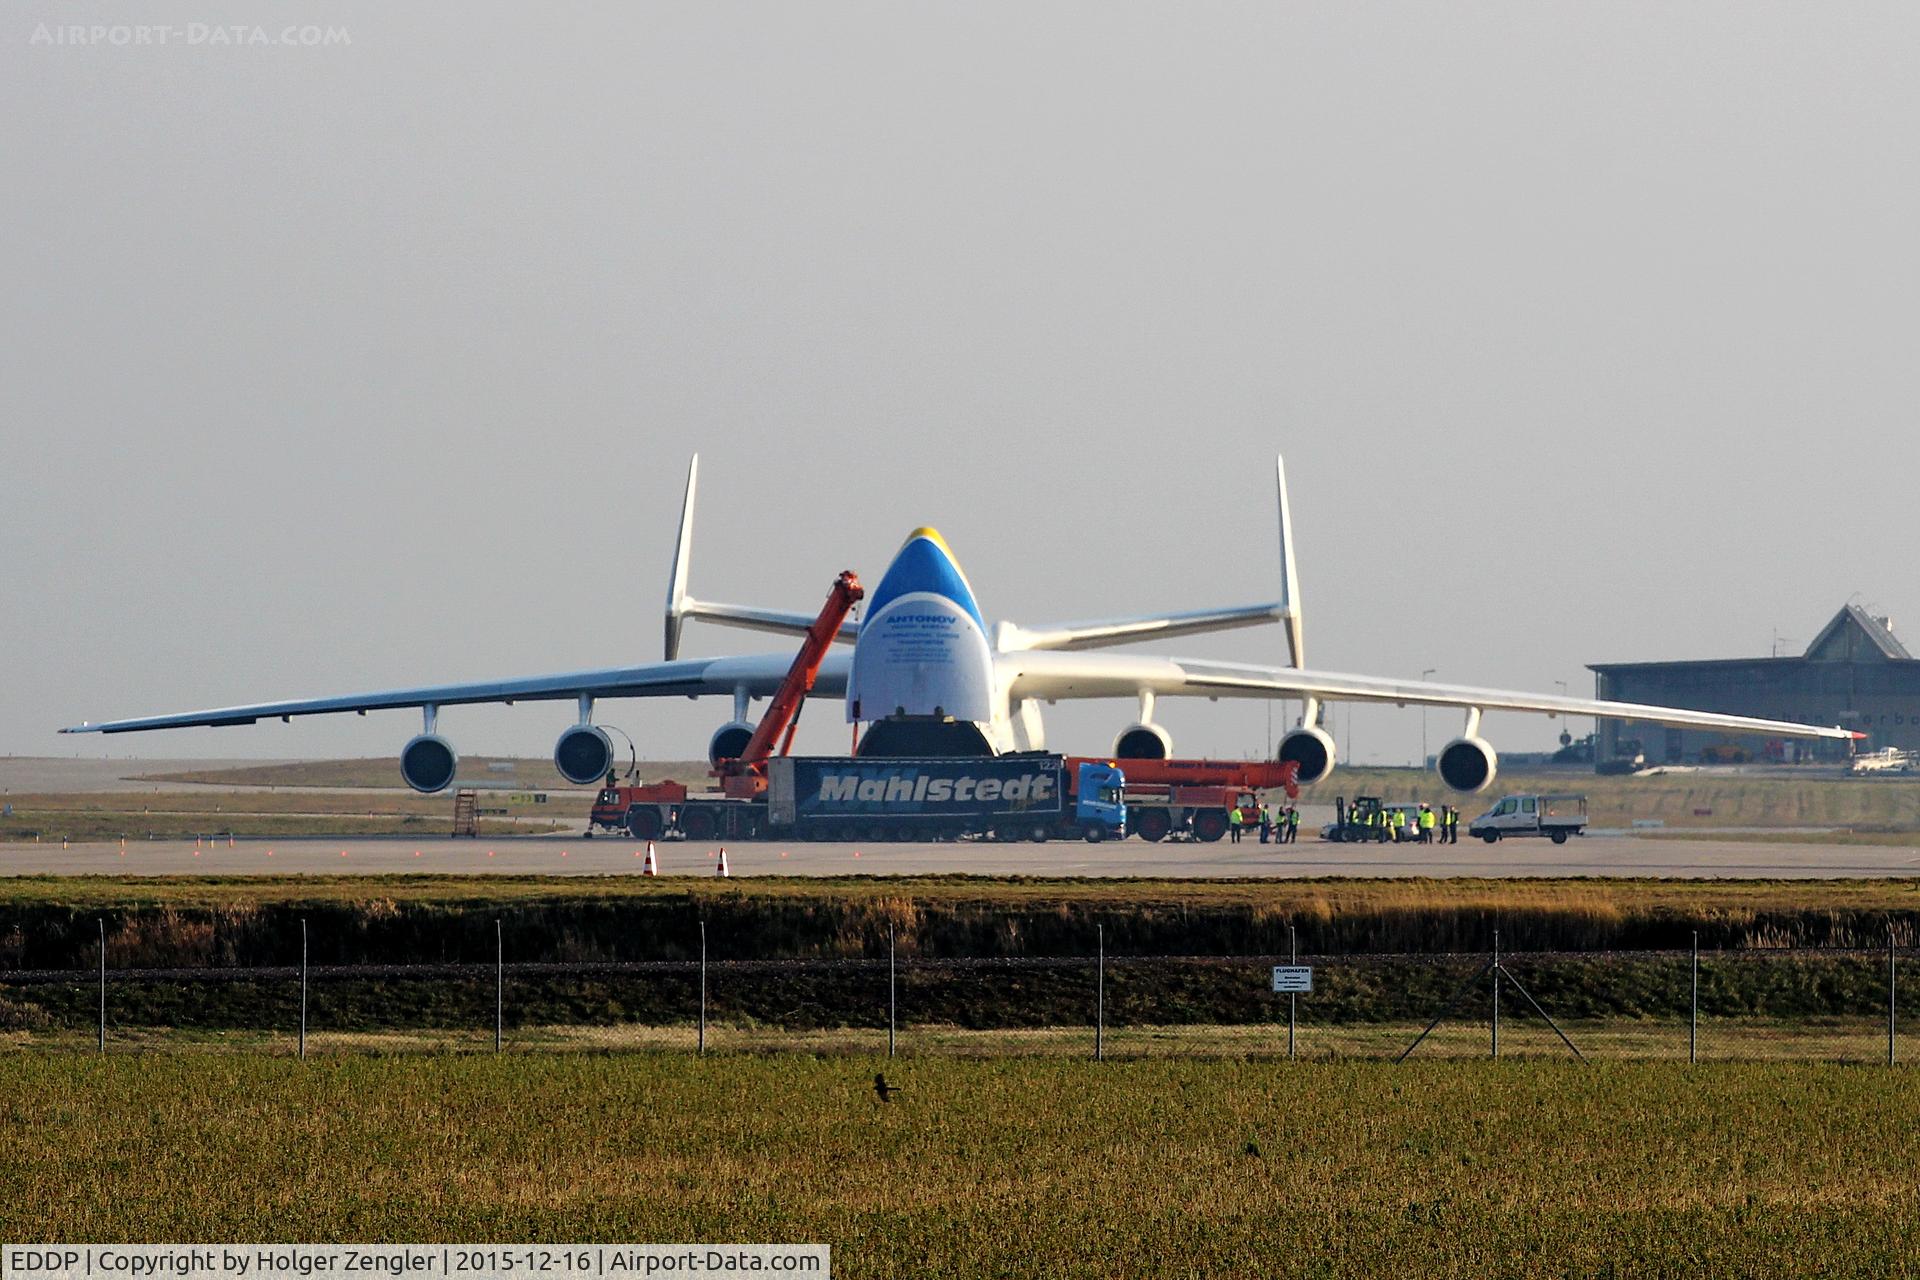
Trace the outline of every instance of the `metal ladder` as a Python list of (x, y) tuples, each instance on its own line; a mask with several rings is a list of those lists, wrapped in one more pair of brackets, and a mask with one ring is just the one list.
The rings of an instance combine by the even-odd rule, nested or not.
[(456, 793), (452, 836), (456, 838), (463, 836), (477, 839), (477, 791), (471, 788), (461, 788)]

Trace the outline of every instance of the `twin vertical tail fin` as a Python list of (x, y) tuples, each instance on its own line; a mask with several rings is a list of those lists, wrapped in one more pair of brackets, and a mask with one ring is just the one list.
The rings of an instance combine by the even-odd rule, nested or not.
[(699, 457), (695, 452), (690, 461), (666, 604), (663, 652), (666, 661), (677, 659), (685, 619), (692, 602), (686, 588), (692, 545), (692, 533)]
[[(695, 619), (738, 628), (787, 635), (807, 635), (813, 626), (817, 615), (774, 609), (701, 600), (691, 596), (688, 587), (699, 458), (695, 453), (690, 462), (665, 607), (663, 649), (666, 661), (677, 660), (686, 620)], [(858, 624), (851, 619), (841, 622), (835, 639), (848, 643), (857, 636)]]
[(1303, 620), (1283, 456), (1276, 455), (1276, 464), (1281, 580), (1281, 619), (1285, 626), (1291, 666), (1298, 669), (1304, 666)]

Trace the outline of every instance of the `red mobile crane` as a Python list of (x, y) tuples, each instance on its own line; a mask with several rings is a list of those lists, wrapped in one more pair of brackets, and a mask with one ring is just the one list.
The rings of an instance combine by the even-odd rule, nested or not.
[(816, 683), (820, 667), (846, 617), (865, 593), (855, 573), (849, 569), (838, 576), (819, 615), (805, 634), (801, 647), (770, 703), (768, 709), (738, 758), (719, 761), (713, 771), (728, 797), (751, 798), (766, 791), (766, 761), (773, 756), (775, 739), (780, 739), (778, 755), (789, 754), (804, 700)]
[[(844, 620), (865, 594), (856, 574), (848, 569), (837, 577), (817, 618), (808, 629), (798, 652), (757, 727), (738, 758), (718, 761), (711, 772), (721, 781), (721, 791), (729, 800), (753, 800), (767, 789), (766, 763), (775, 753), (775, 741), (779, 740), (778, 754), (789, 752), (803, 702), (816, 683), (820, 667)], [(635, 838), (657, 838), (666, 832), (661, 806), (683, 806), (690, 796), (685, 784), (671, 781), (633, 786), (618, 785), (610, 778), (595, 800), (589, 826), (619, 829), (632, 826), (630, 810), (643, 825), (650, 814), (654, 830), (634, 829)], [(694, 820), (691, 813), (683, 815), (683, 824)]]

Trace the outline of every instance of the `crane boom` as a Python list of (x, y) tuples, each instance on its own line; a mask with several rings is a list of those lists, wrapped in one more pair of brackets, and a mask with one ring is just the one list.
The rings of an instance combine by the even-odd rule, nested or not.
[(721, 761), (714, 770), (717, 777), (732, 778), (760, 774), (784, 734), (781, 753), (790, 747), (800, 708), (817, 681), (819, 669), (847, 616), (865, 593), (856, 574), (850, 570), (839, 573), (817, 618), (806, 631), (801, 646), (756, 729), (737, 759)]

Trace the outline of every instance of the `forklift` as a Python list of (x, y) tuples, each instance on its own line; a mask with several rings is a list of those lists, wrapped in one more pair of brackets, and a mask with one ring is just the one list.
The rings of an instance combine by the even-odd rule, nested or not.
[(1342, 797), (1335, 797), (1336, 816), (1334, 823), (1322, 830), (1322, 838), (1337, 842), (1385, 842), (1392, 839), (1391, 831), (1383, 816), (1383, 802), (1379, 796), (1356, 796), (1350, 804)]

